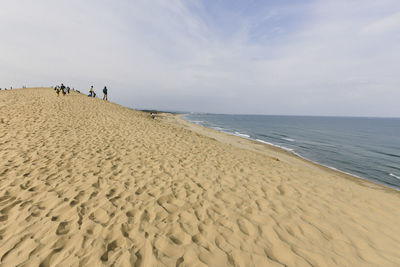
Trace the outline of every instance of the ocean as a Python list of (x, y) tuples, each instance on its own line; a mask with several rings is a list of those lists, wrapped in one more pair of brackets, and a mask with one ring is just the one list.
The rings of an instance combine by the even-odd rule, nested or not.
[(304, 158), (322, 165), (389, 187), (400, 189), (400, 118), (328, 117), (300, 116), (241, 115), (201, 114), (185, 114), (182, 118), (193, 123), (241, 137), (276, 146), (294, 153)]

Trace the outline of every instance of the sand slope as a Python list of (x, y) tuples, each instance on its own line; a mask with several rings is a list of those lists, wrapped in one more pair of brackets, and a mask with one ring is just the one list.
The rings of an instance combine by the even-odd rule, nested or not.
[(185, 126), (167, 119), (151, 119), (148, 115), (97, 99), (93, 99), (77, 93), (58, 98), (52, 89), (39, 88), (8, 91), (0, 91), (0, 265), (5, 266), (159, 266), (390, 266), (400, 266), (400, 196), (398, 192), (365, 182), (355, 181), (276, 150), (263, 146), (263, 153), (237, 147), (223, 138), (226, 142), (217, 141), (222, 135), (211, 138), (191, 131)]

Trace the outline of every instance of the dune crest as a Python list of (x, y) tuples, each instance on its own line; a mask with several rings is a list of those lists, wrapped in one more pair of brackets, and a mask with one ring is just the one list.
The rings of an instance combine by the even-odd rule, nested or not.
[(366, 182), (349, 179), (345, 175), (322, 168), (264, 145), (253, 147), (220, 134), (196, 133), (188, 125), (169, 117), (152, 119), (149, 115), (114, 104), (73, 92), (69, 95), (57, 97), (53, 90), (47, 88), (0, 91), (0, 265), (5, 266), (172, 266), (380, 266), (400, 266), (400, 193)]

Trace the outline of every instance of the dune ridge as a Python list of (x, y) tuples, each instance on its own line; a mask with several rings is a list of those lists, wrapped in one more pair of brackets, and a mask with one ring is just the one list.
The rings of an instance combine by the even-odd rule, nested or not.
[(67, 96), (57, 96), (49, 87), (0, 91), (0, 265), (5, 266), (260, 266), (400, 266), (400, 192), (352, 179), (340, 173), (328, 170), (264, 145), (249, 146), (245, 141), (192, 126), (167, 115), (153, 119), (147, 114), (73, 92)]

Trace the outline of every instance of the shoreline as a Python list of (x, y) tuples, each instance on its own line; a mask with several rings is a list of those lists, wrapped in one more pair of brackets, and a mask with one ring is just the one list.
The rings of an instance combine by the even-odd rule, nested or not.
[(341, 170), (334, 167), (328, 166), (317, 162), (307, 158), (293, 151), (271, 143), (267, 142), (263, 142), (250, 138), (248, 138), (215, 129), (206, 127), (196, 123), (190, 121), (183, 118), (187, 113), (183, 114), (176, 114), (164, 112), (164, 114), (169, 114), (177, 118), (183, 125), (188, 123), (194, 126), (193, 129), (200, 127), (211, 131), (215, 131), (215, 134), (222, 134), (227, 135), (234, 138), (239, 138), (247, 141), (251, 143), (256, 143), (265, 146), (265, 149), (268, 150), (272, 149), (284, 154), (288, 154), (307, 163), (321, 168), (326, 171), (333, 172), (342, 175), (345, 179), (349, 179), (357, 183), (368, 187), (377, 186), (376, 189), (384, 190), (386, 189), (395, 191), (396, 193), (400, 193), (400, 188), (396, 188), (395, 186), (391, 186), (386, 184), (350, 173)]

